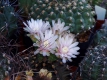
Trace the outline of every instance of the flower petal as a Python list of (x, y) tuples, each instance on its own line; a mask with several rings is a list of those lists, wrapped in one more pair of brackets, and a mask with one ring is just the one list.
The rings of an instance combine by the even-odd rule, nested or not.
[(68, 47), (71, 48), (72, 48), (77, 46), (78, 44), (78, 42), (75, 42)]
[(63, 63), (66, 63), (66, 59), (64, 57), (62, 60)]
[(34, 53), (34, 55), (38, 54), (39, 52), (39, 50), (36, 50)]

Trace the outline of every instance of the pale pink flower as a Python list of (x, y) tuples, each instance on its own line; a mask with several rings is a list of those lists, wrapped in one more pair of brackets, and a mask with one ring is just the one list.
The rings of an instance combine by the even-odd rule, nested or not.
[(27, 24), (24, 22), (23, 22), (26, 27), (23, 29), (33, 35), (34, 34), (39, 34), (41, 32), (45, 32), (48, 28), (49, 30), (50, 26), (49, 22), (46, 22), (42, 21), (42, 19), (39, 20), (39, 19), (36, 20), (32, 19), (28, 21), (27, 20)]
[(45, 33), (42, 33), (41, 31), (40, 38), (37, 43), (34, 43), (34, 46), (37, 46), (39, 48), (33, 53), (36, 54), (38, 53), (43, 54), (43, 56), (49, 56), (51, 52), (52, 53), (55, 53), (56, 44), (56, 40), (58, 37), (58, 36), (53, 34), (52, 31), (53, 30), (46, 30)]
[(56, 48), (57, 52), (55, 54), (56, 56), (61, 58), (63, 63), (66, 63), (67, 60), (72, 61), (71, 58), (76, 58), (76, 55), (80, 54), (78, 53), (80, 52), (76, 52), (80, 49), (77, 45), (78, 45), (78, 42), (75, 41), (75, 36), (73, 35), (67, 34), (63, 36), (60, 36), (57, 42), (57, 50)]
[(69, 28), (69, 26), (65, 26), (65, 23), (63, 21), (62, 23), (60, 19), (59, 18), (57, 23), (55, 23), (54, 19), (52, 22), (52, 29), (54, 34), (59, 34), (63, 33), (63, 32), (68, 30)]

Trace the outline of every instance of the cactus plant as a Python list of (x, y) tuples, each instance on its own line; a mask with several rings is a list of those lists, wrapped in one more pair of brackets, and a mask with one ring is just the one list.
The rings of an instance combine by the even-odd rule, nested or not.
[[(56, 24), (54, 20), (53, 22), (53, 26), (52, 28), (47, 20), (46, 22), (38, 19), (37, 20), (31, 19), (30, 21), (26, 21), (29, 23), (25, 23), (24, 21), (24, 25), (27, 27), (24, 27), (24, 30), (28, 32), (30, 34), (27, 34), (31, 39), (34, 43), (33, 44), (35, 52), (34, 50), (33, 54), (27, 54), (23, 57), (21, 56), (24, 62), (25, 63), (27, 63), (27, 70), (31, 69), (32, 71), (33, 69), (34, 77), (38, 75), (37, 73), (43, 68), (48, 70), (48, 71), (52, 73), (52, 80), (60, 79), (63, 80), (67, 80), (71, 79), (70, 74), (71, 73), (68, 68), (67, 70), (67, 66), (66, 62), (68, 61), (72, 61), (71, 57), (76, 58), (76, 55), (80, 54), (78, 53), (80, 52), (76, 52), (79, 50), (78, 43), (75, 38), (75, 35), (71, 33), (69, 33), (68, 26), (64, 27), (64, 23), (65, 22), (61, 23), (60, 18)], [(25, 66), (24, 67), (25, 69), (23, 70), (26, 70)], [(21, 65), (20, 61), (19, 62)], [(62, 62), (61, 60), (62, 58)], [(19, 64), (18, 66), (20, 66)], [(29, 71), (28, 72), (29, 74)]]
[[(94, 14), (91, 9), (92, 9), (90, 5), (89, 5), (87, 1), (83, 0), (66, 0), (68, 1), (62, 0), (39, 0), (35, 1), (34, 5), (30, 6), (29, 5), (30, 9), (28, 9), (29, 15), (28, 13), (29, 18), (40, 19), (42, 19), (48, 21), (56, 20), (57, 21), (60, 17), (61, 21), (65, 22), (66, 27), (67, 26), (70, 26), (70, 31), (76, 34), (81, 32), (84, 31), (88, 30), (93, 27), (93, 23), (94, 21), (93, 16)], [(27, 2), (27, 0), (19, 0), (19, 4), (22, 5), (23, 5), (25, 6), (21, 8), (23, 8), (27, 6), (28, 5), (24, 3), (24, 1)]]
[(4, 77), (9, 75), (9, 72), (11, 68), (10, 67), (10, 57), (11, 59), (10, 54), (16, 49), (12, 46), (13, 44), (16, 39), (12, 40), (13, 34), (14, 36), (16, 32), (18, 27), (17, 24), (17, 19), (14, 7), (10, 4), (11, 3), (7, 1), (9, 0), (1, 0), (0, 3), (0, 80), (4, 80)]
[(107, 61), (106, 56), (107, 51), (107, 47), (105, 46), (98, 46), (94, 48), (89, 50), (87, 53), (85, 58), (81, 63), (82, 67), (81, 65), (81, 73), (83, 80), (106, 80), (107, 76), (105, 75), (107, 74), (106, 71), (107, 73), (106, 68), (107, 63), (106, 65)]
[(7, 32), (6, 35), (7, 33), (7, 37), (11, 37), (13, 34), (14, 33), (16, 32), (18, 28), (17, 24), (18, 18), (16, 15), (17, 13), (15, 11), (14, 7), (12, 6), (11, 5), (8, 1), (8, 0), (4, 1), (0, 1), (0, 12), (1, 10), (0, 15), (0, 29), (1, 27), (0, 31), (3, 32)]
[[(70, 31), (67, 31), (69, 27), (64, 25), (65, 23), (60, 21), (60, 19), (58, 19), (58, 22), (53, 21), (53, 27), (50, 27), (50, 25), (48, 21), (37, 20), (31, 19), (30, 21), (26, 21), (28, 22), (27, 24), (24, 22), (25, 27), (24, 28), (25, 31), (29, 32), (28, 37), (29, 35), (31, 39), (34, 43), (33, 45), (35, 49), (34, 53), (34, 54), (31, 53), (34, 49), (28, 50), (31, 48), (29, 48), (18, 53), (11, 56), (11, 66), (10, 66), (12, 70), (10, 71), (9, 75), (13, 77), (9, 79), (15, 80), (14, 79), (18, 80), (16, 79), (20, 78), (22, 79), (26, 77), (26, 79), (29, 80), (35, 79), (36, 75), (38, 78), (38, 73), (42, 68), (46, 69), (50, 72), (52, 73), (52, 80), (67, 80), (71, 79), (70, 73), (71, 73), (69, 69), (68, 68), (67, 64), (65, 64), (64, 65), (58, 57), (62, 58), (62, 61), (65, 63), (66, 63), (67, 60), (71, 61), (73, 61), (69, 58), (74, 57), (74, 58), (80, 53), (76, 51), (79, 50), (79, 47), (77, 47), (78, 43), (75, 38), (75, 35), (71, 33), (68, 32)], [(58, 42), (59, 44), (56, 49), (56, 42)], [(23, 53), (27, 53), (28, 51), (28, 54), (20, 54)], [(60, 37), (58, 40), (57, 38), (60, 36)], [(74, 49), (72, 52), (72, 48)], [(67, 32), (66, 33), (66, 34), (63, 33)], [(60, 43), (61, 42), (63, 42), (64, 43)], [(56, 54), (58, 53), (59, 55)], [(64, 42), (62, 41), (66, 41)], [(23, 76), (24, 74), (25, 76)], [(36, 26), (33, 26), (34, 25)], [(65, 44), (66, 43), (68, 44)], [(36, 45), (37, 44), (39, 45)], [(62, 45), (64, 46), (61, 46)], [(58, 52), (55, 52), (56, 51)], [(54, 54), (51, 54), (52, 53)]]
[(89, 48), (87, 54), (86, 52), (86, 56), (83, 60), (80, 65), (81, 69), (81, 73), (83, 80), (106, 80), (107, 76), (106, 78), (107, 72), (106, 74), (107, 70), (106, 72), (107, 58), (106, 57), (107, 49), (107, 45), (106, 47), (107, 43), (107, 29), (105, 26), (103, 29), (99, 30), (95, 36), (95, 38), (93, 44), (91, 45), (94, 45)]
[[(2, 50), (0, 50), (3, 54), (5, 53), (7, 54), (5, 54), (6, 56), (7, 57), (2, 57), (0, 59), (2, 60), (0, 61), (5, 60), (10, 61), (11, 64), (9, 65), (7, 65), (7, 62), (3, 64), (6, 64), (4, 65), (2, 65), (2, 69), (1, 69), (3, 72), (0, 71), (2, 73), (0, 74), (7, 73), (6, 69), (7, 69), (7, 67), (10, 67), (11, 69), (11, 70), (8, 75), (9, 75), (11, 80), (15, 80), (15, 79), (17, 80), (20, 76), (22, 80), (24, 78), (26, 77), (21, 75), (25, 75), (27, 76), (26, 78), (27, 80), (32, 79), (34, 79), (36, 78), (34, 77), (39, 75), (36, 73), (38, 73), (40, 69), (45, 68), (45, 69), (49, 69), (48, 71), (52, 73), (52, 80), (60, 79), (63, 80), (69, 80), (71, 78), (69, 69), (67, 69), (67, 65), (62, 63), (58, 61), (56, 61), (56, 56), (53, 55), (48, 58), (46, 57), (44, 58), (49, 60), (44, 60), (47, 62), (44, 62), (43, 56), (41, 60), (41, 55), (37, 56), (39, 55), (36, 55), (37, 58), (35, 59), (34, 53), (33, 56), (31, 53), (30, 55), (28, 54), (24, 55), (24, 56), (20, 54), (20, 52), (16, 54), (16, 53), (9, 52), (13, 50), (10, 48), (14, 46), (11, 46), (11, 42), (8, 43), (9, 39), (10, 40), (12, 39), (9, 37), (7, 37), (6, 36), (7, 36), (8, 33), (10, 36), (12, 32), (13, 35), (12, 31), (15, 29), (13, 28), (12, 29), (12, 25), (14, 25), (14, 24), (17, 25), (16, 23), (18, 22), (16, 21), (14, 22), (13, 18), (12, 21), (13, 20), (14, 23), (11, 23), (11, 17), (7, 19), (10, 19), (8, 20), (10, 21), (6, 20), (6, 21), (12, 24), (11, 26), (6, 26), (6, 29), (8, 30), (3, 30), (1, 32), (4, 37), (5, 38), (6, 37), (6, 39), (6, 41), (3, 39), (0, 39), (1, 40), (3, 40), (0, 47), (3, 46), (3, 48), (0, 48)], [(2, 17), (5, 17), (5, 15), (6, 13), (6, 18), (10, 16), (8, 13), (8, 10), (13, 10), (14, 9), (10, 6), (7, 6), (6, 8), (7, 12), (4, 14), (5, 10), (4, 12), (5, 6), (2, 10), (4, 11), (0, 14), (3, 14)], [(74, 35), (69, 35), (72, 37), (73, 37), (71, 44), (73, 44), (72, 46), (73, 48), (76, 47), (76, 50), (80, 49), (77, 47), (76, 46), (78, 44), (74, 38)], [(32, 71), (30, 70), (34, 71), (32, 72), (34, 75), (34, 76), (32, 75), (29, 74), (29, 70)], [(67, 49), (66, 47), (62, 50), (65, 52), (67, 52), (66, 49)], [(1, 23), (1, 26), (0, 26), (2, 30), (2, 28), (5, 24), (3, 24)], [(1, 22), (5, 22), (3, 21), (5, 21), (5, 18), (3, 18), (4, 20), (1, 19)], [(75, 57), (74, 52), (72, 56), (71, 54), (71, 56)], [(38, 65), (37, 67), (33, 64), (37, 64)], [(79, 52), (75, 52), (77, 56), (78, 53)], [(68, 57), (67, 56), (68, 60), (70, 60), (72, 59), (68, 59), (70, 58)], [(46, 43), (43, 44), (46, 45), (47, 45), (47, 41)], [(25, 50), (21, 52), (21, 53), (25, 52)], [(6, 35), (3, 35), (4, 32)], [(28, 57), (27, 61), (26, 58), (26, 57)], [(65, 29), (64, 27), (65, 30), (69, 28), (67, 28)], [(10, 14), (11, 11), (9, 11)], [(61, 23), (62, 25), (64, 24), (62, 23)], [(6, 67), (6, 68), (5, 70), (5, 65)], [(13, 17), (15, 16), (13, 16), (11, 15)], [(5, 23), (7, 24), (9, 23)], [(16, 27), (14, 26), (13, 26), (13, 27)], [(9, 30), (10, 32), (8, 32)], [(13, 52), (15, 52), (14, 50)], [(42, 65), (43, 63), (43, 67)], [(33, 78), (31, 77), (33, 76)], [(16, 19), (16, 16), (15, 17)], [(0, 55), (1, 56), (1, 53)], [(48, 62), (49, 61), (51, 62)], [(33, 62), (35, 63), (32, 63)], [(8, 14), (8, 16), (7, 15)]]

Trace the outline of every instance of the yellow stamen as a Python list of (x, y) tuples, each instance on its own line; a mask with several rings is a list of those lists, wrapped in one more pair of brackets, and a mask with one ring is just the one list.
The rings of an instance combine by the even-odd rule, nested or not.
[(47, 41), (43, 41), (45, 42), (43, 43), (46, 48), (49, 44), (50, 43), (46, 40)]
[(65, 53), (67, 53), (69, 49), (68, 50), (68, 46), (67, 48), (66, 46), (62, 48), (62, 51)]

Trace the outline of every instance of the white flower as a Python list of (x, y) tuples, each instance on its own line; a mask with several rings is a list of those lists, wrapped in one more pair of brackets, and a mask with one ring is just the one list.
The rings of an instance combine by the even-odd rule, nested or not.
[(76, 42), (74, 37), (76, 36), (67, 34), (63, 36), (60, 36), (57, 42), (58, 42), (57, 45), (57, 52), (54, 54), (57, 56), (61, 58), (62, 58), (63, 63), (66, 63), (67, 60), (72, 61), (71, 58), (76, 58), (76, 54), (77, 55), (80, 53), (76, 51), (80, 49), (78, 46), (77, 48), (78, 42)]
[(48, 53), (52, 52), (50, 53), (55, 53), (55, 51), (54, 51), (56, 47), (56, 40), (58, 36), (53, 34), (52, 31), (53, 30), (46, 30), (44, 34), (41, 32), (40, 37), (40, 38), (37, 43), (34, 43), (34, 46), (38, 46), (39, 48), (33, 53), (35, 54), (39, 53), (44, 55), (42, 56), (49, 56), (50, 54)]
[(31, 34), (39, 34), (41, 32), (45, 32), (48, 28), (49, 30), (50, 26), (49, 22), (45, 22), (41, 20), (43, 19), (38, 20), (40, 19), (35, 20), (33, 19), (29, 20), (31, 21), (27, 21), (27, 25), (25, 22), (23, 22), (26, 27), (23, 29)]
[(52, 22), (52, 29), (54, 34), (59, 34), (63, 33), (63, 32), (68, 30), (69, 28), (67, 25), (65, 28), (65, 23), (63, 21), (62, 24), (60, 19), (59, 18), (57, 23), (55, 23), (54, 19)]

